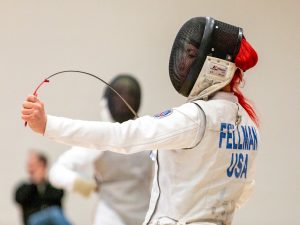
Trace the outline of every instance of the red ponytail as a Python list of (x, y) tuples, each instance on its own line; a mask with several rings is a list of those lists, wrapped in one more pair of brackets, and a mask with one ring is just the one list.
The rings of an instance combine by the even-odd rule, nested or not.
[[(244, 37), (243, 37), (238, 55), (236, 57), (235, 62), (236, 66), (245, 71), (255, 66), (258, 60), (258, 57), (256, 52), (252, 47), (246, 40)], [(241, 92), (239, 88), (239, 84), (243, 81), (243, 75), (239, 69), (235, 73), (230, 85), (231, 90), (238, 99), (239, 104), (245, 109), (250, 117), (254, 122), (258, 127), (259, 125), (259, 120), (255, 111), (251, 105)]]

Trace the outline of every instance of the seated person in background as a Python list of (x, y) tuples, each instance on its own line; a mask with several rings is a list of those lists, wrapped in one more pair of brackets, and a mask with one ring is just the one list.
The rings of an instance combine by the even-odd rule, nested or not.
[(20, 205), (22, 210), (23, 218), (24, 225), (71, 225), (65, 218), (62, 212), (62, 206), (61, 202), (64, 194), (63, 190), (57, 189), (50, 184), (47, 179), (47, 160), (46, 156), (41, 153), (31, 151), (28, 156), (27, 163), (27, 171), (29, 175), (29, 180), (20, 184), (17, 188), (15, 192), (15, 201)]

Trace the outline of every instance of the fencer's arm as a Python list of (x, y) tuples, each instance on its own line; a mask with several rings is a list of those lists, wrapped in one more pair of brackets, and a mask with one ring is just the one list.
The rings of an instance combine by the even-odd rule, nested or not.
[(58, 188), (68, 189), (69, 191), (74, 190), (74, 185), (76, 180), (83, 179), (80, 173), (86, 169), (88, 165), (94, 162), (100, 156), (102, 152), (90, 149), (86, 149), (79, 147), (72, 147), (71, 149), (63, 153), (54, 164), (51, 168), (49, 172), (49, 179), (52, 185)]
[(44, 104), (34, 95), (29, 95), (25, 100), (22, 105), (21, 114), (21, 118), (26, 122), (25, 125), (28, 124), (29, 126), (34, 132), (42, 134), (44, 133), (47, 121), (47, 117), (44, 108)]
[(59, 142), (66, 144), (98, 149), (104, 149), (121, 153), (132, 153), (146, 150), (157, 149), (178, 149), (192, 147), (199, 141), (201, 126), (200, 113), (202, 112), (194, 104), (189, 103), (177, 108), (175, 108), (171, 114), (162, 118), (155, 118), (151, 116), (146, 116), (119, 124), (120, 123), (82, 121), (50, 116), (47, 117), (47, 123), (44, 135)]
[(74, 146), (80, 146), (93, 149), (108, 150), (121, 153), (132, 153), (141, 151), (157, 149), (161, 150), (168, 149), (179, 149), (191, 147), (198, 143), (202, 136), (205, 124), (203, 112), (193, 103), (188, 103), (174, 109), (170, 115), (160, 118), (156, 118), (149, 116), (145, 116), (140, 118), (122, 123), (97, 122), (74, 120), (51, 116), (46, 116), (43, 104), (34, 96), (29, 96), (23, 104), (22, 119), (28, 122), (31, 129), (48, 137), (58, 142)]

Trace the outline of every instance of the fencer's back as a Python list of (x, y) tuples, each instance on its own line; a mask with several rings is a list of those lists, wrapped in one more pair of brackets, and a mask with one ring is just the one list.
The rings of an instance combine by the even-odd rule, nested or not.
[[(231, 224), (233, 214), (235, 209), (244, 202), (245, 202), (253, 187), (254, 181), (254, 164), (259, 144), (259, 137), (258, 130), (256, 126), (242, 107), (236, 103), (227, 100), (217, 99), (219, 100), (201, 101), (194, 102), (199, 105), (204, 112), (206, 117), (206, 123), (204, 135), (199, 144), (192, 149), (182, 150), (158, 151), (159, 172), (158, 177), (160, 192), (159, 199), (151, 221), (161, 221), (165, 218), (180, 224), (207, 224), (204, 222), (211, 222), (211, 224)], [(241, 121), (237, 121), (237, 115), (241, 116)], [(160, 224), (170, 224), (168, 222)], [(238, 122), (238, 126), (234, 125)]]

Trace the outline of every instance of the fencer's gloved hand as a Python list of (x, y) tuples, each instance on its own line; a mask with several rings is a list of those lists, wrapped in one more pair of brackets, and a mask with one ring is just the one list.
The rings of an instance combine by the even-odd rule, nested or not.
[(31, 95), (27, 97), (23, 103), (21, 114), (22, 119), (26, 122), (27, 122), (30, 128), (35, 132), (42, 134), (44, 134), (46, 126), (47, 118), (44, 108), (44, 104), (35, 96)]
[(74, 183), (73, 188), (74, 191), (80, 194), (84, 197), (86, 197), (86, 198), (90, 196), (92, 192), (96, 191), (97, 185), (95, 181), (95, 180), (90, 179), (78, 178), (77, 178)]

